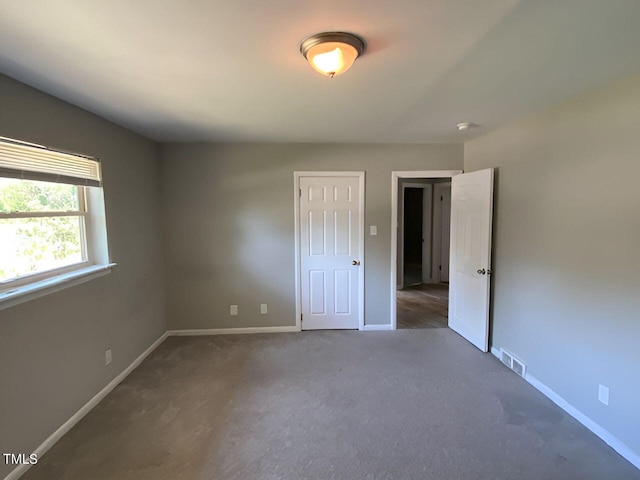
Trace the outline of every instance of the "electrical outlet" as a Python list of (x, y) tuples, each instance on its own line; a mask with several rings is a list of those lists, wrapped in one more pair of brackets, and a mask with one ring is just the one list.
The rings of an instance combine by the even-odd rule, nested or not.
[(261, 304), (260, 307), (260, 313), (263, 314), (267, 314), (268, 312), (267, 308), (267, 304)]
[(111, 349), (107, 349), (105, 352), (105, 365), (109, 365), (112, 361), (112, 351)]
[(599, 386), (598, 396), (598, 400), (605, 405), (609, 406), (609, 388), (601, 384)]
[(237, 316), (238, 314), (238, 305), (231, 305), (230, 308), (230, 315), (233, 316)]

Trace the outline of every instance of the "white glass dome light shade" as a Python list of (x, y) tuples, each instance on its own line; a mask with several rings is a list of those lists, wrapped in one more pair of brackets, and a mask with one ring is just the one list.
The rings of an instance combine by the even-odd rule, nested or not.
[(323, 75), (331, 77), (342, 74), (351, 67), (357, 58), (364, 53), (366, 46), (364, 42), (361, 38), (351, 34), (338, 32), (329, 33), (315, 35), (306, 39), (301, 45), (300, 50), (310, 64), (315, 70)]
[(307, 58), (314, 69), (324, 75), (331, 76), (340, 75), (349, 69), (353, 64), (358, 56), (357, 50), (352, 46), (347, 44), (336, 42), (329, 42), (316, 45), (309, 50), (307, 54)]

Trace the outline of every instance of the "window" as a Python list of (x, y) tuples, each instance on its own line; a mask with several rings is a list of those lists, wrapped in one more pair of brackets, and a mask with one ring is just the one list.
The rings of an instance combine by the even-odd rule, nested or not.
[(52, 284), (109, 267), (101, 181), (100, 164), (97, 159), (53, 150), (48, 148), (0, 137), (0, 301)]

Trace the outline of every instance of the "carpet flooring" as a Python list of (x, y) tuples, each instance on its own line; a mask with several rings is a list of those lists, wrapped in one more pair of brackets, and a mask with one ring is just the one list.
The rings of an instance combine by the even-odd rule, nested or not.
[(490, 355), (481, 353), (452, 331), (444, 328), (386, 332), (322, 331), (285, 334), (234, 335), (197, 337), (170, 337), (28, 471), (23, 480), (85, 480), (338, 479), (507, 479), (511, 480), (546, 479), (640, 479), (640, 472), (604, 443)]
[(396, 291), (397, 311), (397, 328), (402, 329), (429, 328), (443, 328), (448, 326), (448, 305), (449, 289), (447, 284), (419, 284)]

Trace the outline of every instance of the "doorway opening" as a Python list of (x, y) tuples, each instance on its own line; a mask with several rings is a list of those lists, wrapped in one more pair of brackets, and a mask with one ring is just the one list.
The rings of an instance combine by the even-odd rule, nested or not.
[(402, 271), (401, 281), (396, 296), (397, 328), (402, 329), (425, 328), (443, 328), (448, 326), (449, 272), (449, 236), (451, 205), (451, 183), (449, 178), (422, 178), (420, 179), (400, 179), (401, 200), (398, 207), (399, 231), (402, 241), (399, 245), (397, 262)]
[(449, 259), (451, 199), (451, 177), (460, 173), (460, 171), (426, 171), (422, 172), (392, 172), (392, 224), (398, 226), (392, 237), (392, 265), (396, 265), (392, 273), (392, 329), (439, 328), (448, 327), (449, 279)]

